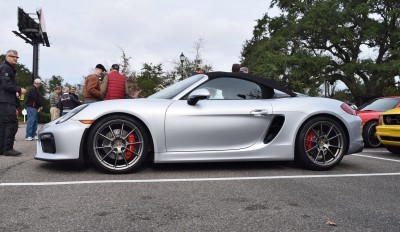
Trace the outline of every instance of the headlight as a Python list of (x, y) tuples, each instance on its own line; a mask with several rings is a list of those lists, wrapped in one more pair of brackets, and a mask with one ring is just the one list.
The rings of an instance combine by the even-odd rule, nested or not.
[(59, 119), (56, 123), (59, 124), (64, 122), (68, 120), (74, 116), (89, 105), (90, 104), (84, 104), (75, 108), (65, 115)]

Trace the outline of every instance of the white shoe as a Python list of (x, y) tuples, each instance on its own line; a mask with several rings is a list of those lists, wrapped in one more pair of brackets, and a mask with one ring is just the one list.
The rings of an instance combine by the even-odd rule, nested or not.
[(38, 140), (38, 136), (36, 136), (32, 139), (37, 140)]
[(24, 139), (27, 141), (32, 141), (33, 140), (32, 137), (28, 137)]

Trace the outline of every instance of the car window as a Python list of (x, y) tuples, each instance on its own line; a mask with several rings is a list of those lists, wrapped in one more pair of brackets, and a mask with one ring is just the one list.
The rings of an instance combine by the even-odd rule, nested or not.
[(374, 99), (359, 107), (358, 110), (366, 110), (381, 111), (383, 112), (392, 109), (398, 105), (400, 101), (400, 99), (398, 98), (376, 98), (378, 99)]
[(190, 77), (186, 79), (175, 83), (176, 84), (171, 85), (164, 89), (148, 97), (148, 98), (161, 99), (171, 99), (184, 90), (190, 86), (204, 78), (203, 74), (199, 75), (195, 75)]
[(219, 78), (213, 79), (197, 87), (197, 89), (204, 88), (209, 90), (211, 94), (209, 99), (212, 100), (224, 99), (227, 100), (241, 100), (258, 99), (262, 99), (262, 91), (261, 87), (257, 84), (250, 81), (237, 78), (223, 78)]

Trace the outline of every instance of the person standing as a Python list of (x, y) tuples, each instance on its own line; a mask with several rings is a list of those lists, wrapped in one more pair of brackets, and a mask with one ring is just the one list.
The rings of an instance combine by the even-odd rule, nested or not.
[(74, 98), (75, 96), (75, 99), (79, 101), (79, 97), (76, 93), (76, 87), (75, 86), (71, 86), (69, 89), (69, 94), (73, 96)]
[(105, 67), (101, 64), (97, 64), (94, 71), (94, 74), (89, 75), (86, 79), (84, 89), (84, 103), (86, 104), (96, 102), (102, 100), (100, 85), (100, 82), (99, 77), (100, 79), (102, 73), (106, 71)]
[(6, 57), (4, 63), (0, 65), (0, 133), (0, 155), (11, 156), (17, 156), (23, 154), (13, 148), (15, 139), (15, 135), (18, 129), (18, 120), (16, 116), (17, 112), (17, 101), (19, 102), (18, 98), (22, 92), (22, 95), (26, 93), (26, 89), (17, 86), (16, 81), (16, 74), (15, 65), (17, 64), (18, 54), (17, 50), (10, 50), (6, 52)]
[(240, 64), (236, 63), (235, 62), (232, 66), (232, 72), (240, 72)]
[(117, 64), (113, 64), (109, 73), (104, 78), (101, 87), (101, 93), (104, 100), (120, 99), (124, 99), (127, 96), (129, 96), (129, 91), (125, 76), (119, 73), (119, 65)]
[(27, 123), (25, 140), (29, 141), (36, 140), (38, 139), (37, 134), (38, 115), (41, 110), (43, 109), (43, 105), (40, 92), (39, 93), (39, 89), (43, 83), (41, 79), (37, 78), (36, 80), (35, 78), (33, 85), (29, 90), (26, 97), (27, 115)]
[(63, 116), (69, 112), (76, 107), (80, 105), (80, 103), (74, 96), (70, 94), (70, 90), (68, 87), (64, 87), (63, 89), (63, 93), (60, 98), (58, 104), (58, 106), (61, 112), (61, 116)]
[(50, 96), (50, 109), (51, 121), (52, 121), (60, 117), (60, 110), (57, 106), (57, 102), (58, 104), (61, 94), (61, 88), (58, 86), (57, 85), (54, 89), (54, 91)]

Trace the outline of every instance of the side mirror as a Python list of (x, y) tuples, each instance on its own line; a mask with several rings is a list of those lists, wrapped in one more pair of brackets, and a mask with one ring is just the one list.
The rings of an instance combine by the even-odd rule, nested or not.
[(210, 97), (210, 93), (209, 90), (205, 89), (198, 89), (194, 91), (188, 96), (187, 102), (188, 104), (193, 106), (194, 105), (200, 100), (208, 99)]

